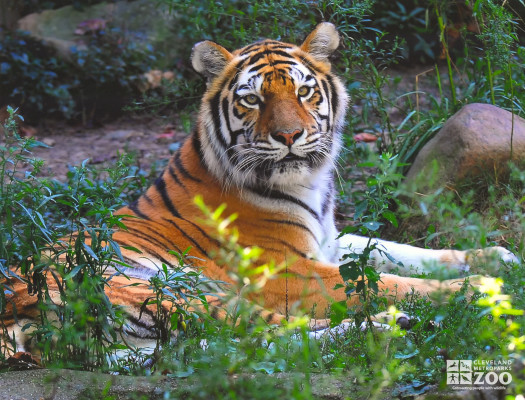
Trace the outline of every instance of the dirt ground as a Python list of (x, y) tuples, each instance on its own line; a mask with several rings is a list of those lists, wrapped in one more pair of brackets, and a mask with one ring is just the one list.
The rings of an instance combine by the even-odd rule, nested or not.
[(180, 143), (189, 135), (176, 128), (176, 124), (168, 120), (158, 119), (153, 119), (149, 117), (136, 117), (125, 116), (96, 128), (87, 128), (80, 125), (70, 125), (64, 122), (56, 121), (47, 121), (45, 125), (37, 127), (36, 138), (50, 147), (46, 148), (37, 148), (32, 151), (35, 157), (45, 160), (45, 165), (40, 175), (53, 177), (64, 181), (69, 166), (80, 165), (84, 160), (89, 159), (89, 163), (103, 166), (109, 165), (116, 160), (119, 152), (135, 152), (140, 166), (146, 170), (155, 162), (168, 159), (171, 155), (170, 148), (174, 149), (173, 143)]

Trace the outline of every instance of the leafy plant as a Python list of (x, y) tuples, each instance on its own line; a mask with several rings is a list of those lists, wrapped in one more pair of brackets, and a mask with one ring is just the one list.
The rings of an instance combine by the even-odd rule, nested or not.
[[(9, 116), (3, 127), (4, 140), (0, 148), (0, 215), (2, 222), (0, 226), (0, 276), (7, 279), (12, 277), (20, 279), (18, 275), (9, 269), (13, 265), (20, 265), (22, 271), (27, 272), (34, 253), (34, 249), (44, 245), (45, 241), (40, 237), (33, 238), (34, 232), (33, 218), (42, 218), (40, 213), (32, 214), (29, 210), (38, 209), (38, 205), (44, 201), (45, 193), (45, 184), (36, 180), (35, 177), (42, 165), (41, 161), (33, 159), (30, 155), (31, 149), (43, 145), (32, 138), (26, 139), (20, 138), (17, 131), (17, 121), (22, 119), (13, 108), (7, 107)], [(6, 312), (7, 300), (6, 293), (12, 293), (12, 288), (8, 285), (0, 282), (0, 315)], [(9, 353), (15, 350), (10, 343), (0, 343), (2, 354)], [(29, 169), (25, 174), (21, 174), (19, 170), (21, 165), (28, 165)], [(6, 327), (0, 318), (0, 332), (5, 333)]]
[(169, 252), (178, 258), (178, 265), (162, 265), (157, 274), (149, 279), (148, 287), (153, 295), (149, 298), (145, 299), (141, 307), (141, 311), (145, 310), (147, 306), (154, 305), (156, 311), (155, 324), (156, 346), (154, 353), (158, 358), (161, 348), (170, 345), (173, 336), (176, 332), (179, 336), (186, 337), (201, 324), (198, 320), (205, 320), (210, 316), (203, 311), (209, 311), (207, 296), (215, 296), (204, 291), (211, 283), (187, 261), (188, 255), (191, 248), (187, 248), (182, 254), (174, 251)]
[[(7, 222), (0, 227), (0, 271), (3, 277), (12, 277), (27, 284), (29, 293), (35, 296), (39, 304), (40, 316), (38, 323), (25, 325), (22, 329), (33, 335), (45, 363), (60, 362), (72, 367), (101, 368), (107, 366), (108, 358), (121, 348), (115, 330), (124, 322), (122, 310), (110, 303), (104, 291), (112, 277), (105, 272), (123, 262), (118, 244), (111, 239), (114, 228), (125, 229), (120, 220), (122, 216), (113, 216), (113, 209), (122, 205), (118, 190), (109, 191), (105, 197), (96, 197), (97, 190), (86, 177), (86, 170), (84, 166), (76, 170), (70, 186), (58, 186), (62, 191), (57, 191), (50, 181), (37, 178), (36, 174), (43, 163), (31, 157), (30, 150), (40, 144), (31, 138), (27, 139), (21, 138), (16, 131), (15, 110), (8, 108), (10, 116), (4, 128), (6, 145), (0, 148), (0, 194), (0, 216)], [(6, 293), (13, 293), (12, 288), (2, 283), (0, 294), (0, 313), (6, 312)], [(114, 185), (126, 176), (126, 168), (117, 168), (109, 174)], [(1, 347), (4, 354), (16, 351), (9, 343), (2, 343)], [(48, 216), (60, 213), (64, 217), (51, 225)], [(34, 167), (33, 171), (21, 172), (21, 162)], [(60, 296), (51, 296), (48, 285), (52, 285)], [(2, 322), (2, 332), (7, 331)]]
[(73, 116), (75, 103), (73, 91), (73, 84), (67, 77), (68, 72), (66, 63), (56, 55), (54, 51), (38, 40), (23, 32), (12, 32), (4, 35), (0, 44), (0, 105), (15, 104), (24, 109), (24, 113), (30, 120), (34, 120), (42, 113), (49, 115), (62, 115), (69, 119)]
[(153, 48), (149, 45), (145, 46), (136, 42), (131, 34), (122, 32), (115, 28), (101, 31), (91, 36), (86, 50), (75, 50), (72, 56), (73, 62), (72, 66), (77, 98), (79, 98), (77, 106), (81, 111), (84, 124), (88, 123), (97, 115), (103, 115), (103, 113), (114, 113), (120, 111), (125, 104), (130, 103), (133, 98), (139, 95), (138, 87), (143, 74), (155, 64), (157, 58)]
[(93, 119), (118, 114), (123, 106), (140, 94), (138, 88), (143, 73), (152, 67), (157, 59), (152, 47), (136, 44), (132, 36), (126, 35), (116, 29), (109, 29), (91, 36), (86, 50), (73, 50), (71, 63), (58, 56), (52, 48), (23, 32), (6, 33), (0, 45), (0, 105), (15, 104), (22, 108), (30, 121), (35, 121), (43, 115), (63, 117), (70, 120), (81, 116), (84, 124), (91, 123)]
[[(345, 283), (344, 288), (347, 296), (359, 296), (360, 306), (358, 310), (351, 310), (349, 313), (359, 326), (365, 320), (371, 329), (373, 326), (372, 317), (384, 309), (386, 305), (386, 298), (378, 296), (378, 283), (380, 275), (371, 263), (371, 253), (375, 251), (384, 253), (388, 258), (390, 256), (386, 253), (371, 240), (378, 236), (379, 228), (387, 221), (397, 228), (398, 224), (396, 216), (389, 208), (394, 199), (397, 184), (402, 176), (395, 172), (397, 165), (395, 156), (383, 153), (376, 162), (361, 163), (359, 167), (375, 168), (376, 173), (368, 177), (366, 184), (368, 188), (364, 193), (360, 193), (360, 197), (355, 208), (353, 224), (343, 228), (339, 236), (349, 233), (355, 233), (369, 238), (367, 246), (362, 253), (355, 253), (351, 252), (343, 256), (343, 263), (338, 268)], [(336, 304), (333, 308), (332, 325), (338, 325), (346, 314), (341, 312), (344, 302)], [(356, 191), (355, 198), (359, 195)]]

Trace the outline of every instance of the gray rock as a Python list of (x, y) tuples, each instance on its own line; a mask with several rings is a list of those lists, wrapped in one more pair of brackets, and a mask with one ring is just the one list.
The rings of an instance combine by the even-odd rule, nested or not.
[(507, 111), (492, 105), (475, 103), (466, 105), (446, 122), (442, 128), (421, 150), (417, 156), (408, 173), (405, 182), (420, 191), (432, 190), (447, 185), (454, 185), (463, 180), (486, 174), (500, 174), (508, 170), (508, 162), (512, 160), (517, 162), (525, 159), (525, 120)]
[(144, 136), (144, 133), (140, 131), (132, 130), (115, 130), (117, 131), (108, 132), (107, 134), (107, 138), (111, 140), (127, 140)]
[[(164, 395), (181, 389), (189, 392), (198, 391), (201, 384), (197, 378), (191, 377), (186, 379), (157, 376), (144, 377), (109, 375), (98, 373), (80, 371), (35, 369), (23, 371), (0, 373), (0, 399), (22, 400), (46, 398), (57, 400), (102, 399), (106, 396), (116, 399), (136, 399), (141, 398), (154, 399), (175, 398)], [(343, 378), (325, 374), (311, 374), (312, 394), (314, 399), (334, 400), (343, 400), (349, 392), (348, 383)], [(292, 386), (295, 379), (305, 380), (304, 376), (296, 374), (278, 373), (272, 378), (265, 374), (259, 375), (252, 374), (243, 378), (256, 379), (273, 379), (278, 387)], [(232, 381), (240, 378), (234, 375), (230, 377)]]
[[(40, 399), (68, 400), (112, 398), (116, 400), (146, 398), (152, 400), (170, 398), (178, 391), (187, 392), (201, 392), (202, 382), (198, 376), (183, 379), (156, 375), (147, 377), (114, 375), (80, 371), (35, 369), (30, 370), (0, 373), (0, 400), (17, 400)], [(315, 374), (310, 374), (310, 379), (313, 399), (334, 400), (352, 399), (362, 400), (370, 398), (369, 387), (360, 385), (355, 378), (347, 374)], [(504, 391), (492, 390), (442, 391), (434, 385), (429, 391), (415, 398), (422, 400), (496, 400), (505, 397)], [(232, 375), (228, 377), (230, 383), (241, 378), (252, 380), (267, 380), (276, 387), (292, 387), (308, 378), (299, 373), (278, 373), (273, 375), (257, 374)], [(384, 400), (393, 398), (392, 388), (384, 388), (377, 399)]]
[(56, 144), (56, 140), (48, 137), (49, 138), (46, 138), (42, 139), (42, 142), (46, 145), (50, 147), (52, 147)]
[(18, 21), (18, 28), (28, 32), (33, 36), (56, 48), (60, 54), (67, 57), (70, 53), (72, 47), (85, 48), (86, 37), (75, 35), (78, 25), (87, 20), (101, 19), (108, 22), (111, 27), (118, 28), (135, 42), (154, 43), (165, 37), (173, 23), (174, 15), (170, 14), (166, 7), (157, 7), (149, 0), (138, 0), (130, 2), (122, 1), (111, 3), (102, 3), (87, 7), (84, 7), (82, 11), (76, 10), (71, 5), (55, 10), (47, 10), (40, 13), (29, 14)]

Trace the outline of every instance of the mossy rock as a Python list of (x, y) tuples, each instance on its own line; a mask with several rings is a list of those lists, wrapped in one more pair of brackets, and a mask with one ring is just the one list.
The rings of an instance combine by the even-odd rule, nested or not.
[(80, 23), (87, 20), (100, 19), (106, 21), (110, 27), (119, 29), (127, 39), (146, 44), (152, 44), (169, 40), (170, 27), (173, 26), (175, 17), (164, 7), (155, 7), (150, 0), (139, 0), (130, 2), (122, 1), (111, 3), (101, 3), (78, 10), (71, 6), (63, 7), (59, 9), (30, 14), (19, 20), (18, 29), (29, 32), (33, 36), (55, 47), (61, 55), (66, 56), (70, 54), (73, 47), (82, 47), (87, 38), (75, 34), (76, 29)]

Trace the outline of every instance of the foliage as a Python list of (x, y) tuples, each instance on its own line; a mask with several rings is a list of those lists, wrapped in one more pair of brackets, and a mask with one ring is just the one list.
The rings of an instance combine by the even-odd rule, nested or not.
[(376, 172), (367, 178), (365, 192), (354, 191), (354, 198), (358, 199), (356, 205), (353, 218), (353, 223), (342, 229), (339, 237), (349, 233), (353, 233), (370, 238), (368, 244), (362, 253), (355, 253), (351, 252), (343, 256), (344, 263), (339, 266), (340, 273), (345, 283), (345, 292), (348, 297), (359, 296), (360, 306), (357, 310), (351, 310), (345, 312), (344, 302), (336, 304), (332, 308), (334, 314), (331, 319), (333, 325), (339, 324), (341, 320), (349, 316), (359, 325), (364, 321), (372, 328), (372, 317), (384, 309), (388, 299), (378, 297), (378, 282), (381, 276), (371, 264), (371, 255), (373, 251), (379, 252), (390, 258), (388, 254), (371, 241), (377, 237), (381, 227), (386, 221), (397, 228), (398, 224), (396, 215), (389, 209), (390, 205), (395, 199), (396, 188), (402, 176), (395, 172), (397, 166), (396, 157), (383, 152), (379, 159), (361, 163), (360, 167), (373, 168)]
[(126, 37), (116, 29), (108, 29), (91, 36), (86, 49), (74, 51), (70, 62), (59, 56), (51, 49), (38, 40), (22, 32), (7, 33), (0, 44), (0, 105), (15, 104), (22, 107), (29, 120), (36, 120), (42, 115), (63, 117), (67, 119), (82, 117), (84, 124), (91, 123), (93, 119), (120, 112), (121, 108), (139, 93), (138, 86), (142, 74), (157, 61), (152, 48), (138, 45), (130, 37)]
[[(107, 191), (105, 196), (97, 196), (101, 191), (87, 178), (85, 166), (75, 169), (69, 185), (57, 186), (48, 180), (36, 178), (36, 174), (43, 163), (30, 157), (30, 149), (40, 144), (31, 138), (27, 139), (20, 138), (16, 132), (15, 111), (9, 108), (11, 115), (5, 127), (5, 145), (0, 152), (1, 180), (0, 185), (1, 197), (0, 212), (3, 222), (0, 232), (1, 245), (0, 266), (2, 275), (26, 282), (30, 291), (39, 301), (41, 310), (38, 324), (23, 327), (36, 337), (44, 362), (60, 362), (72, 366), (88, 368), (100, 368), (106, 365), (108, 356), (115, 353), (120, 347), (115, 328), (123, 323), (122, 310), (109, 302), (104, 291), (112, 275), (103, 276), (104, 272), (122, 262), (119, 247), (111, 238), (115, 226), (122, 228), (121, 217), (113, 215), (113, 210), (122, 206), (118, 190)], [(127, 169), (120, 165), (109, 174), (112, 185), (126, 179)], [(1, 292), (0, 311), (5, 313), (6, 293), (13, 292), (8, 285)], [(52, 281), (60, 293), (60, 298), (50, 296), (47, 285)], [(22, 161), (34, 167), (25, 173), (20, 170)], [(62, 215), (61, 219), (51, 224), (49, 215)], [(9, 343), (2, 343), (2, 348), (7, 350)], [(9, 270), (10, 266), (18, 266), (17, 270)], [(59, 238), (63, 235), (67, 235), (65, 240)]]
[(63, 60), (57, 56), (53, 50), (24, 32), (14, 32), (3, 37), (0, 43), (0, 105), (13, 104), (24, 106), (25, 115), (33, 120), (39, 114), (46, 113), (50, 115), (55, 114), (61, 114), (67, 117), (72, 117), (75, 102), (71, 90), (71, 85), (64, 76), (67, 72), (67, 67)]
[(100, 115), (104, 113), (118, 113), (124, 105), (130, 102), (133, 97), (139, 94), (138, 87), (141, 80), (141, 75), (155, 64), (156, 56), (152, 47), (136, 43), (131, 35), (126, 35), (117, 29), (109, 29), (105, 31), (100, 31), (91, 37), (86, 50), (74, 50), (73, 55), (73, 77), (76, 90), (75, 96), (79, 102), (77, 106), (82, 112), (82, 117), (85, 124), (93, 119), (95, 115)]
[[(157, 274), (150, 278), (147, 286), (152, 291), (152, 296), (144, 300), (140, 310), (144, 310), (149, 305), (156, 305), (155, 325), (156, 345), (154, 353), (157, 357), (161, 349), (171, 343), (172, 335), (177, 332), (185, 337), (199, 326), (199, 319), (209, 318), (208, 314), (203, 314), (202, 311), (208, 311), (206, 296), (213, 296), (213, 294), (205, 292), (203, 286), (208, 283), (202, 273), (188, 268), (191, 263), (187, 261), (188, 255), (191, 248), (187, 248), (182, 254), (174, 251), (169, 252), (178, 258), (178, 265), (162, 265)], [(190, 306), (196, 302), (201, 309)]]
[[(33, 218), (40, 218), (42, 214), (38, 214), (38, 206), (42, 201), (45, 194), (45, 183), (36, 180), (34, 175), (43, 166), (41, 162), (30, 157), (30, 152), (33, 147), (44, 145), (32, 139), (22, 140), (18, 135), (16, 125), (17, 119), (21, 119), (12, 108), (7, 108), (10, 115), (4, 127), (5, 140), (0, 147), (0, 215), (2, 222), (0, 226), (0, 276), (7, 278), (12, 277), (12, 272), (8, 269), (12, 265), (20, 265), (22, 269), (27, 270), (33, 256), (35, 247), (43, 246), (44, 242), (41, 237), (34, 238)], [(0, 290), (0, 313), (4, 313), (6, 309), (6, 293), (12, 293), (8, 285), (5, 290)], [(23, 175), (17, 173), (20, 166), (26, 164), (34, 170), (29, 170)], [(6, 328), (0, 320), (0, 328), (3, 332)], [(2, 343), (0, 349), (5, 350), (8, 344)], [(28, 200), (33, 207), (27, 205)], [(36, 211), (31, 213), (31, 208)]]

